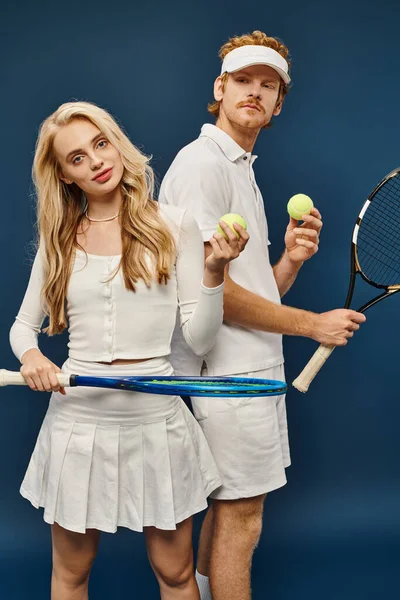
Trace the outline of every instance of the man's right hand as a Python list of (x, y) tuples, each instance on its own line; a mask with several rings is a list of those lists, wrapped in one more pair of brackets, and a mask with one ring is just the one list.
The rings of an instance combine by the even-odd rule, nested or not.
[(21, 359), (22, 365), (20, 371), (26, 382), (31, 389), (38, 391), (49, 391), (59, 392), (64, 395), (66, 394), (65, 389), (60, 386), (56, 373), (61, 373), (61, 369), (47, 358), (37, 349), (30, 349), (24, 353)]
[(349, 338), (353, 337), (355, 331), (359, 329), (361, 324), (366, 321), (366, 317), (361, 313), (348, 309), (337, 309), (320, 314), (316, 314), (312, 331), (310, 337), (326, 346), (343, 346), (347, 344)]

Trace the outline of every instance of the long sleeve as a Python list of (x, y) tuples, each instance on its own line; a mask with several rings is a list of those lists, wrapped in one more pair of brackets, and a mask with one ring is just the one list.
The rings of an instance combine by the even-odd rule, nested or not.
[(38, 251), (34, 261), (28, 286), (21, 306), (15, 321), (10, 331), (10, 341), (11, 347), (14, 353), (19, 360), (26, 351), (33, 348), (38, 348), (38, 338), (45, 316), (45, 312), (42, 305), (41, 297), (41, 293), (43, 282), (43, 271), (42, 262)]
[(180, 316), (183, 337), (194, 353), (200, 356), (209, 351), (214, 344), (223, 320), (223, 284), (215, 288), (207, 288), (201, 283), (204, 270), (204, 246), (201, 234), (196, 221), (185, 212), (182, 222), (176, 266), (177, 288)]

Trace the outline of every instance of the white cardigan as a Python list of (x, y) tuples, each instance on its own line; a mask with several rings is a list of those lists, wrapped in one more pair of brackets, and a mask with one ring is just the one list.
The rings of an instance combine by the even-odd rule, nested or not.
[[(186, 214), (186, 210), (160, 204), (160, 209), (177, 242), (178, 253), (171, 277), (167, 285), (154, 281), (148, 289), (142, 280), (137, 281), (136, 293), (125, 288), (121, 270), (110, 280), (122, 257), (93, 255), (77, 250), (67, 294), (67, 315), (69, 326), (69, 356), (74, 359), (87, 361), (108, 362), (118, 359), (133, 359), (157, 357), (169, 355), (171, 350), (171, 340), (178, 308), (183, 335), (190, 348), (198, 355), (203, 355), (212, 347), (223, 320), (223, 284), (215, 288), (205, 288), (202, 283), (204, 264), (204, 246), (199, 229), (194, 219)], [(18, 314), (10, 332), (10, 341), (14, 354), (20, 359), (27, 350), (38, 347), (38, 337), (46, 314), (41, 297), (43, 282), (43, 266), (39, 250), (34, 262), (28, 287)]]

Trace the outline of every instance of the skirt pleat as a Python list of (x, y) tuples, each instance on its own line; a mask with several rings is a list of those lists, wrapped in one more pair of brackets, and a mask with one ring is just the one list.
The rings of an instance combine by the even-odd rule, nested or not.
[(49, 455), (48, 450), (51, 446), (50, 442), (51, 434), (51, 420), (45, 418), (32, 455), (24, 478), (25, 490), (24, 496), (37, 508), (44, 506), (44, 502), (46, 495), (46, 487), (47, 473), (49, 462)]
[(169, 441), (166, 421), (162, 421), (158, 423), (144, 425), (143, 430), (143, 453), (144, 475), (144, 525), (152, 523), (155, 527), (163, 529), (168, 529), (170, 523), (175, 521), (175, 509), (171, 473)]
[(97, 424), (94, 442), (90, 480), (88, 477), (88, 497), (86, 527), (99, 529), (102, 525), (107, 528), (102, 530), (112, 531), (116, 530), (118, 518), (118, 500), (120, 433), (120, 427), (105, 427)]
[(119, 456), (119, 469), (120, 473), (119, 488), (119, 501), (118, 524), (127, 527), (136, 531), (142, 531), (144, 515), (144, 474), (143, 451), (143, 424), (132, 428), (122, 427), (120, 432), (121, 444), (121, 450)]
[[(63, 449), (56, 461), (50, 463), (52, 467), (49, 472), (48, 488), (54, 482), (54, 490), (48, 490), (48, 495), (52, 500), (46, 508), (44, 516), (46, 521), (52, 523), (61, 518), (66, 525), (86, 522), (89, 490), (89, 482), (91, 471), (94, 440), (96, 429), (96, 424), (74, 422), (66, 447), (64, 443), (67, 438), (68, 425), (60, 426), (60, 419), (54, 419), (60, 434), (64, 428), (66, 433), (52, 441), (52, 450), (59, 447)], [(71, 484), (72, 481), (77, 482), (72, 488)], [(58, 489), (55, 488), (58, 481)]]

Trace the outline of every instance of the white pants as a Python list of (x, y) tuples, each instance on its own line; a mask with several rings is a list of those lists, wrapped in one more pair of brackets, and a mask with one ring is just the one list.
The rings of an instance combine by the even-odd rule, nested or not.
[[(285, 396), (273, 396), (275, 397), (239, 398), (230, 397), (220, 398), (191, 398), (194, 413), (207, 439), (222, 478), (223, 484), (210, 495), (213, 499), (235, 499), (253, 497), (267, 493), (286, 484), (285, 468), (290, 465), (290, 458), (286, 414)], [(281, 365), (264, 370), (234, 375), (240, 377), (273, 379), (284, 381), (284, 366)], [(202, 375), (207, 376), (207, 371), (203, 370)]]

